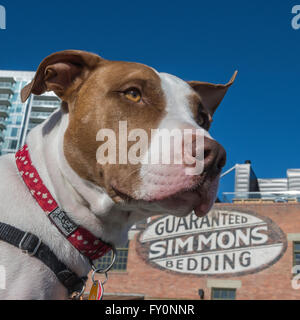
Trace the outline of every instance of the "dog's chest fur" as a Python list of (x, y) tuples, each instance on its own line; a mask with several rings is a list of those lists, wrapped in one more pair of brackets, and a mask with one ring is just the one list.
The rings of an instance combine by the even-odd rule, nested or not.
[[(28, 137), (28, 144), (31, 151), (31, 158), (46, 186), (61, 206), (75, 222), (89, 230), (102, 239), (117, 245), (126, 240), (129, 227), (132, 223), (130, 219), (135, 219), (134, 214), (130, 217), (120, 210), (112, 208), (112, 203), (101, 189), (90, 185), (78, 177), (61, 157), (62, 138), (65, 125), (68, 121), (68, 115), (57, 111), (45, 124), (34, 129)], [(79, 276), (86, 276), (90, 270), (90, 266), (74, 247), (70, 244), (51, 222), (43, 211), (35, 201), (22, 180), (17, 169), (14, 155), (7, 155), (0, 158), (0, 174), (2, 183), (0, 183), (1, 200), (0, 205), (0, 222), (14, 226), (21, 230), (35, 234), (55, 253), (57, 257)], [(0, 266), (5, 266), (6, 274), (6, 290), (0, 290), (0, 299), (67, 299), (66, 289), (59, 282), (54, 274), (38, 259), (29, 257), (19, 249), (0, 241)], [(74, 178), (71, 183), (62, 177), (60, 169), (67, 171), (70, 179)], [(43, 134), (49, 125), (54, 128), (47, 135)], [(87, 200), (94, 213), (87, 209), (86, 204)], [(112, 209), (110, 217), (106, 215), (108, 208)], [(75, 184), (77, 191), (73, 190)]]

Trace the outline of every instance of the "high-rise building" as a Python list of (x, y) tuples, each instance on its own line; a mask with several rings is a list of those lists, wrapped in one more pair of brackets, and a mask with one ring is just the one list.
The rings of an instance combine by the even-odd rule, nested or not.
[(257, 178), (250, 161), (246, 161), (245, 164), (237, 164), (234, 166), (235, 172), (235, 192), (231, 193), (224, 193), (224, 196), (236, 202), (240, 201), (255, 202), (259, 201), (284, 202), (293, 201), (300, 202), (300, 169), (288, 169), (285, 178)]
[(32, 80), (35, 74), (34, 72), (18, 71), (12, 71), (0, 70), (0, 154), (14, 153), (18, 148), (24, 144), (28, 132), (37, 125), (47, 119), (50, 114), (60, 106), (60, 100), (54, 93), (46, 93), (41, 96), (31, 96), (26, 103), (22, 103), (20, 95), (22, 89), (26, 84)]

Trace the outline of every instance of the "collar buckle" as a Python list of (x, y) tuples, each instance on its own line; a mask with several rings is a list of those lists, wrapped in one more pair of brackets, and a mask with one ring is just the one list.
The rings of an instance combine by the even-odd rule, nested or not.
[[(28, 232), (26, 232), (19, 244), (19, 249), (21, 249), (23, 253), (29, 255), (30, 257), (35, 256), (35, 255), (40, 247), (40, 246), (42, 242), (39, 238), (32, 234)], [(32, 248), (33, 244), (35, 246)]]

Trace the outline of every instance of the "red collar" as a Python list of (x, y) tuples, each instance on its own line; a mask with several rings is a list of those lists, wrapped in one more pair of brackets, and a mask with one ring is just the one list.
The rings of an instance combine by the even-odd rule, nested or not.
[(19, 172), (32, 195), (51, 221), (58, 229), (77, 250), (92, 261), (99, 259), (112, 249), (112, 246), (97, 238), (87, 230), (82, 227), (75, 224), (59, 206), (43, 182), (38, 173), (31, 160), (28, 146), (26, 145), (16, 153), (16, 162)]

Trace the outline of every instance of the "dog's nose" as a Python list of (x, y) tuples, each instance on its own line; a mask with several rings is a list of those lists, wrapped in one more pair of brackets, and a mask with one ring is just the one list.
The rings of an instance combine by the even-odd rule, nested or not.
[(212, 174), (219, 174), (223, 167), (225, 166), (226, 162), (226, 152), (222, 146), (216, 141), (206, 137), (204, 139), (204, 171), (205, 171)]
[(226, 152), (222, 146), (216, 141), (207, 137), (204, 137), (204, 148), (202, 143), (197, 142), (196, 135), (192, 135), (192, 142), (191, 157), (198, 159), (203, 159), (204, 161), (203, 166), (203, 170), (211, 175), (218, 175), (226, 163)]

